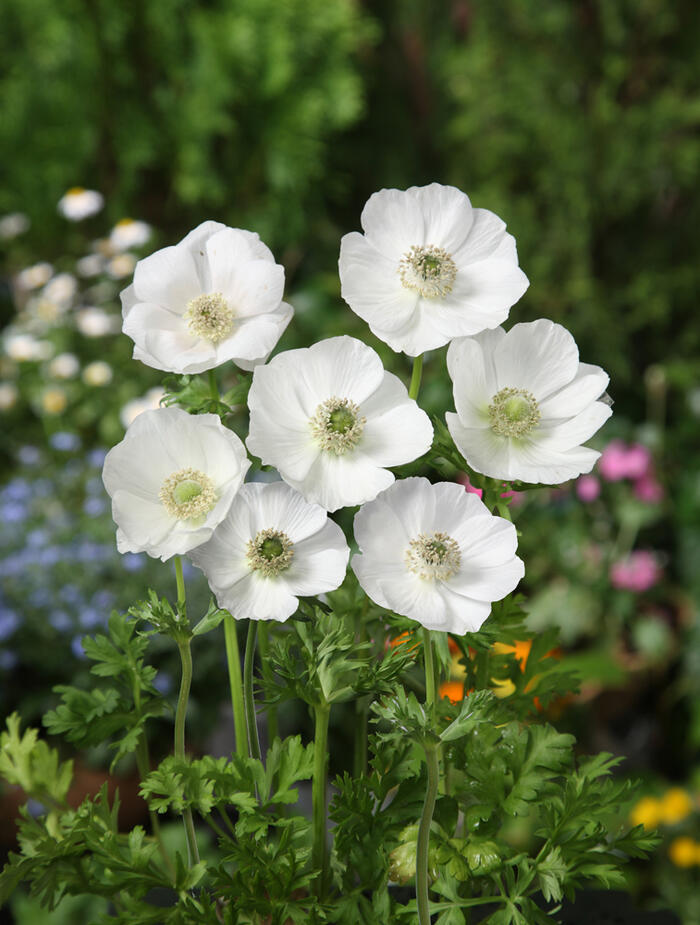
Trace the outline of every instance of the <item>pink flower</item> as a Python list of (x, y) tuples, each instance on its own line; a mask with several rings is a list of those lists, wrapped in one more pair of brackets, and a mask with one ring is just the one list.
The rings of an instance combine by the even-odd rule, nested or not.
[(642, 444), (638, 443), (628, 445), (619, 440), (613, 440), (604, 449), (598, 464), (598, 470), (601, 476), (607, 481), (618, 481), (624, 479), (638, 479), (649, 473), (652, 467), (652, 460), (650, 450)]
[(510, 499), (510, 507), (518, 507), (524, 500), (526, 496), (526, 493), (512, 490), (508, 490), (500, 494), (502, 499), (506, 500)]
[(655, 585), (661, 577), (662, 571), (654, 553), (649, 550), (638, 550), (633, 552), (626, 558), (613, 563), (610, 569), (610, 580), (615, 588), (640, 592), (646, 591)]
[(465, 490), (469, 493), (473, 493), (477, 495), (481, 500), (483, 497), (483, 490), (475, 487), (471, 484), (469, 477), (466, 473), (458, 478), (458, 482), (465, 486)]
[(593, 475), (583, 475), (576, 480), (575, 485), (576, 492), (580, 500), (586, 503), (594, 502), (599, 497), (601, 489), (599, 479)]
[(661, 484), (650, 471), (635, 481), (633, 490), (636, 497), (640, 500), (651, 504), (658, 503), (663, 500), (664, 494), (664, 490)]

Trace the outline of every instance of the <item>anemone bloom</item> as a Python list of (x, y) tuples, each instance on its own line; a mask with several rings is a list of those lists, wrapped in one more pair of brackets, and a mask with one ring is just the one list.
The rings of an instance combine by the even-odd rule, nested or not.
[(376, 604), (415, 620), (427, 628), (461, 635), (478, 629), (489, 615), (492, 602), (502, 599), (516, 587), (525, 572), (523, 562), (515, 555), (517, 544), (516, 530), (511, 522), (491, 514), (479, 498), (456, 483), (430, 483), (426, 478), (401, 479), (359, 510), (354, 521), (354, 534), (361, 552), (352, 559), (351, 566), (364, 590)]
[(376, 352), (360, 341), (345, 335), (317, 342), (312, 347), (288, 351), (277, 355), (270, 363), (255, 370), (248, 400), (250, 411), (250, 431), (247, 444), (250, 451), (277, 468), (284, 480), (303, 494), (305, 498), (331, 511), (370, 500), (394, 481), (394, 476), (386, 467), (406, 463), (424, 454), (431, 446), (433, 430), (428, 417), (409, 396), (406, 388), (396, 376), (385, 371)]
[(518, 265), (515, 238), (506, 232), (506, 224), (490, 210), (472, 208), (469, 198), (457, 188), (434, 183), (424, 187), (413, 187), (405, 191), (386, 189), (371, 195), (360, 217), (364, 235), (354, 231), (342, 237), (339, 264), (343, 297), (353, 311), (368, 323), (373, 333), (395, 350), (414, 356), (448, 343), (451, 339), (494, 327), (506, 319), (511, 306), (520, 299), (530, 283)]
[(533, 322), (517, 324), (507, 334), (501, 327), (451, 343), (447, 356), (448, 370), (453, 381), (456, 412), (446, 414), (447, 425), (458, 448), (471, 468), (490, 477), (534, 483), (557, 484), (589, 471), (601, 453), (581, 445), (597, 431), (612, 413), (608, 404), (600, 400), (610, 379), (600, 367), (579, 362), (578, 348), (571, 334), (563, 327), (549, 320), (541, 319)]
[(277, 343), (293, 314), (292, 307), (283, 302), (284, 271), (257, 234), (209, 221), (201, 224), (176, 245), (159, 250), (136, 263), (133, 284), (122, 292), (123, 330), (135, 343), (133, 357), (154, 368), (179, 373), (198, 373), (231, 361), (247, 371), (264, 361)]
[(349, 553), (343, 532), (320, 506), (306, 502), (300, 494), (283, 482), (245, 484), (237, 495), (227, 515), (208, 542), (191, 551), (188, 556), (205, 574), (220, 607), (227, 609), (235, 618), (285, 621), (297, 610), (299, 597), (324, 593), (338, 588), (345, 577)]
[(242, 443), (236, 435), (222, 425), (218, 416), (213, 414), (191, 415), (179, 408), (161, 408), (142, 412), (129, 426), (125, 438), (108, 452), (104, 462), (103, 481), (112, 501), (112, 514), (117, 526), (117, 546), (120, 552), (145, 552), (164, 561), (177, 554), (183, 554), (209, 539), (215, 528), (226, 515), (250, 465)]

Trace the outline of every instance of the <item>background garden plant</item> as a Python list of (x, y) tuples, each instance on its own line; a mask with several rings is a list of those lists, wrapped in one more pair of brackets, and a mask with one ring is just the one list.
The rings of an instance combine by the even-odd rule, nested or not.
[[(361, 208), (373, 189), (442, 180), (468, 190), (473, 202), (506, 218), (531, 284), (505, 327), (548, 316), (574, 334), (583, 359), (609, 372), (615, 413), (591, 446), (604, 454), (594, 471), (565, 486), (500, 494), (520, 530), (518, 554), (526, 563), (527, 628), (532, 635), (559, 628), (561, 645), (548, 649), (561, 672), (576, 672), (580, 693), (531, 703), (527, 636), (492, 650), (478, 681), (507, 703), (521, 695), (561, 732), (575, 733), (580, 755), (605, 750), (628, 757), (615, 776), (645, 779), (632, 821), (659, 825), (663, 838), (649, 867), (626, 866), (626, 883), (638, 899), (670, 905), (689, 923), (697, 919), (693, 845), (698, 841), (695, 605), (697, 529), (693, 318), (694, 136), (692, 48), (694, 10), (682, 5), (554, 4), (546, 15), (532, 4), (450, 4), (449, 15), (425, 17), (418, 6), (383, 4), (362, 16), (341, 1), (311, 21), (302, 5), (271, 10), (230, 0), (196, 12), (168, 2), (145, 11), (94, 3), (88, 16), (68, 5), (6, 4), (1, 143), (7, 183), (0, 188), (3, 346), (0, 368), (3, 563), (0, 638), (2, 713), (17, 709), (32, 726), (57, 699), (52, 684), (89, 685), (89, 666), (80, 641), (84, 633), (104, 632), (110, 606), (123, 611), (150, 586), (176, 600), (175, 573), (143, 554), (118, 555), (99, 471), (106, 449), (120, 442), (130, 418), (163, 398), (162, 374), (130, 360), (132, 343), (119, 333), (118, 300), (139, 256), (179, 240), (205, 216), (259, 233), (286, 270), (288, 299), (297, 313), (278, 349), (302, 348), (327, 337), (350, 334), (376, 350), (385, 369), (409, 384), (409, 369), (337, 298), (340, 285), (333, 268), (341, 236), (360, 227)], [(225, 754), (233, 741), (224, 650), (196, 637), (187, 742), (193, 754)], [(353, 739), (362, 703), (336, 702), (330, 715), (330, 777), (353, 771)], [(427, 356), (418, 401), (434, 422), (454, 407), (444, 364)], [(176, 707), (180, 650), (157, 635), (149, 646), (159, 691)], [(17, 922), (88, 920), (85, 901), (69, 898), (48, 914), (16, 890), (11, 904)], [(445, 456), (395, 473), (466, 483), (469, 492), (483, 492), (483, 479)], [(222, 399), (233, 409), (225, 422), (246, 439), (245, 383), (225, 366), (217, 374)], [(206, 376), (166, 383), (193, 410), (217, 412)], [(83, 798), (82, 781), (110, 763), (104, 746), (88, 746), (77, 754), (72, 804)], [(118, 765), (123, 829), (139, 820), (133, 763), (128, 757)], [(454, 696), (474, 686), (474, 666), (452, 650), (441, 671)], [(302, 703), (278, 703), (279, 727), (310, 742), (314, 729)], [(205, 614), (210, 594), (205, 578), (184, 559), (190, 613)], [(149, 721), (154, 762), (172, 747), (171, 713)], [(654, 807), (668, 793), (684, 793), (684, 815), (645, 810), (645, 791)], [(67, 200), (97, 202), (101, 211), (72, 219), (58, 202), (75, 185)], [(15, 789), (4, 787), (4, 818), (11, 818)], [(332, 514), (350, 537), (351, 511)], [(7, 824), (1, 837), (9, 849), (15, 840)], [(166, 821), (164, 838), (183, 839)]]

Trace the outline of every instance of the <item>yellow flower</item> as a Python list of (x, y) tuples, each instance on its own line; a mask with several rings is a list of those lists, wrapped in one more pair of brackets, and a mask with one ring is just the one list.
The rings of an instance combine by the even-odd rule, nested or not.
[(639, 800), (630, 813), (630, 820), (634, 826), (642, 824), (647, 829), (652, 829), (656, 828), (661, 820), (661, 802), (653, 797), (647, 796)]
[(67, 400), (64, 390), (57, 388), (49, 388), (44, 391), (42, 398), (42, 406), (45, 413), (53, 415), (61, 414), (65, 409), (67, 405)]
[(671, 860), (678, 867), (688, 868), (698, 863), (700, 845), (691, 838), (686, 836), (675, 838), (670, 844), (668, 853)]
[(499, 680), (492, 677), (491, 682), (493, 691), (496, 697), (500, 699), (507, 698), (515, 692), (516, 688), (513, 682), (509, 679)]
[(662, 821), (668, 824), (674, 824), (680, 822), (685, 818), (693, 811), (694, 805), (692, 800), (688, 793), (682, 788), (676, 787), (668, 790), (661, 800), (660, 809), (660, 817)]

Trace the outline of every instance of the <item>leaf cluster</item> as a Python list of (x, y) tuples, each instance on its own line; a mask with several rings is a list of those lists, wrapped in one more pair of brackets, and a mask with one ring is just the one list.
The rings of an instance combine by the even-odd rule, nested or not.
[(183, 375), (169, 375), (164, 378), (165, 395), (161, 403), (166, 406), (176, 405), (193, 414), (210, 413), (216, 414), (223, 418), (236, 412), (239, 407), (245, 405), (253, 377), (239, 374), (237, 383), (220, 397), (214, 398), (206, 377), (185, 374)]

